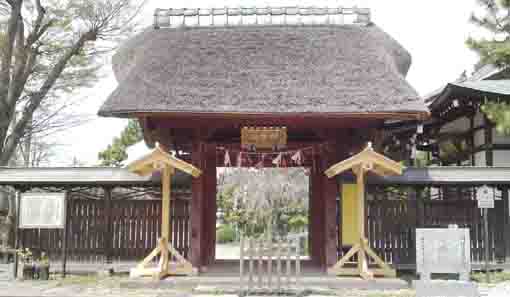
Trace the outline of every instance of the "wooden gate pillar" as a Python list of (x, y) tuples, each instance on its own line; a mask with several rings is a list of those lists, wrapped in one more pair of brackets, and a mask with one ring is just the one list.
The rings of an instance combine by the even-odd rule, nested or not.
[[(203, 254), (206, 249), (205, 230), (204, 231), (205, 221), (204, 215), (205, 203), (205, 184), (207, 172), (205, 170), (204, 174), (199, 177), (192, 180), (192, 190), (191, 213), (191, 236), (190, 240), (191, 256), (191, 261), (192, 265), (200, 270), (204, 262), (204, 255)], [(199, 168), (204, 168), (205, 160), (205, 146), (198, 138), (194, 138), (192, 146), (192, 151), (191, 156), (193, 165)]]
[(206, 152), (205, 150), (204, 185), (204, 223), (203, 230), (205, 230), (204, 241), (205, 249), (203, 252), (203, 264), (208, 265), (213, 263), (215, 259), (216, 229), (216, 213), (217, 209), (216, 198), (217, 189), (216, 176), (216, 145), (212, 143), (205, 144)]
[(327, 178), (323, 172), (338, 159), (340, 159), (344, 156), (338, 154), (336, 146), (332, 146), (327, 149), (318, 150), (314, 158), (314, 168), (312, 168), (311, 177), (310, 217), (310, 254), (313, 262), (319, 265), (325, 270), (330, 266), (335, 264), (337, 260), (338, 237), (337, 226), (337, 207), (338, 185), (336, 180)]
[[(322, 211), (323, 221), (324, 243), (323, 241), (324, 252), (323, 267), (325, 270), (336, 263), (338, 259), (338, 254), (337, 247), (338, 243), (337, 210), (337, 198), (339, 194), (339, 188), (336, 179), (329, 179), (326, 175), (322, 174), (321, 178), (322, 182), (322, 193), (323, 207)], [(327, 152), (323, 160), (323, 167), (321, 168), (327, 169), (330, 164), (332, 165), (334, 160), (333, 156), (334, 152)]]
[(313, 263), (317, 265), (323, 266), (324, 229), (322, 228), (323, 224), (323, 216), (321, 212), (324, 208), (322, 196), (322, 169), (320, 155), (318, 154), (313, 156), (314, 160), (314, 165), (311, 169), (310, 179), (311, 187), (309, 208), (310, 216), (309, 224), (310, 240), (309, 244), (310, 248), (310, 255)]

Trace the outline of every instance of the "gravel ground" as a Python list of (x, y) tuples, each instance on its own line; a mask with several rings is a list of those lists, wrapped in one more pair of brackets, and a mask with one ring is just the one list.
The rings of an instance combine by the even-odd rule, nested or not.
[[(186, 286), (172, 281), (156, 282), (152, 282), (151, 280), (132, 282), (126, 277), (99, 278), (94, 276), (82, 276), (76, 277), (72, 276), (62, 280), (38, 281), (0, 281), (0, 296), (26, 296), (85, 297), (121, 297), (125, 296), (156, 297), (235, 297), (232, 293), (226, 294), (222, 294), (221, 290), (206, 292), (193, 291), (193, 286)], [(309, 295), (312, 297), (329, 297), (333, 296), (346, 297), (414, 297), (414, 293), (409, 290), (390, 290), (386, 291), (366, 290), (326, 290), (314, 289), (315, 294)]]
[(122, 278), (109, 278), (99, 279), (95, 277), (69, 277), (64, 280), (36, 281), (0, 282), (0, 296), (37, 296), (74, 297), (120, 297), (124, 296), (157, 297), (161, 296), (170, 297), (191, 297), (191, 288), (176, 288), (173, 286), (155, 286), (157, 287), (146, 286), (132, 287), (123, 285)]
[[(153, 282), (148, 279), (142, 282), (132, 282), (126, 277), (117, 277), (99, 278), (95, 276), (72, 276), (63, 280), (37, 281), (0, 281), (0, 296), (45, 296), (66, 297), (70, 296), (75, 297), (121, 297), (126, 296), (161, 297), (236, 297), (231, 293), (223, 295), (221, 291), (211, 292), (194, 292), (192, 286), (179, 284), (173, 281)], [(313, 294), (308, 297), (329, 297), (333, 296), (344, 297), (415, 297), (414, 290), (355, 290), (351, 289), (337, 290), (327, 290), (313, 289)], [(505, 297), (510, 296), (510, 281), (489, 286), (481, 286), (482, 296), (493, 297)]]

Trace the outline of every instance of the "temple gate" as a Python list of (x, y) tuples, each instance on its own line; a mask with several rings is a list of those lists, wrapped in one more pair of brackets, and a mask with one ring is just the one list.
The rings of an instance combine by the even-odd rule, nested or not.
[[(114, 69), (119, 85), (99, 110), (101, 116), (137, 118), (143, 129), (145, 142), (152, 147), (157, 141), (167, 150), (204, 172), (192, 180), (190, 263), (201, 270), (212, 264), (215, 256), (216, 188), (216, 168), (227, 165), (226, 150), (232, 166), (253, 167), (252, 162), (243, 160), (243, 154), (252, 151), (277, 155), (290, 151), (303, 151), (301, 166), (310, 168), (311, 191), (309, 232), (311, 260), (325, 271), (338, 261), (337, 202), (340, 184), (334, 179), (329, 179), (324, 173), (329, 167), (360, 151), (369, 140), (377, 150), (382, 134), (381, 128), (387, 120), (418, 120), (428, 116), (428, 111), (422, 99), (404, 79), (412, 58), (404, 48), (370, 21), (370, 11), (366, 9), (316, 8), (268, 8), (205, 10), (157, 10), (154, 27), (134, 37), (118, 50), (113, 59)], [(278, 165), (268, 159), (257, 162), (257, 167), (274, 167)], [(287, 166), (298, 166), (290, 160), (286, 159)], [(207, 17), (213, 21), (204, 22)]]

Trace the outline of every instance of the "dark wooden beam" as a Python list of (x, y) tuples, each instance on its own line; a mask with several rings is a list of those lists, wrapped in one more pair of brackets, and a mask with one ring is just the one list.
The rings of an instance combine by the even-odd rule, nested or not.
[[(347, 158), (351, 150), (358, 150), (358, 148), (351, 146), (360, 146), (367, 145), (360, 143), (362, 139), (355, 139), (356, 133), (352, 134), (347, 130), (331, 130), (327, 132), (329, 146), (325, 147), (321, 157), (322, 164), (321, 169), (322, 174), (323, 200), (324, 208), (322, 212), (324, 219), (324, 264), (326, 269), (332, 266), (338, 261), (338, 238), (339, 234), (338, 229), (337, 212), (340, 189), (336, 178), (328, 178), (324, 173), (329, 167)], [(366, 130), (367, 135), (375, 136), (374, 131)], [(366, 139), (372, 141), (374, 139)]]
[(348, 128), (362, 128), (379, 126), (386, 118), (382, 118), (373, 116), (345, 116), (337, 117), (329, 115), (258, 115), (254, 116), (246, 115), (231, 117), (233, 116), (222, 114), (212, 114), (208, 115), (202, 114), (165, 114), (159, 115), (149, 114), (139, 115), (139, 117), (148, 117), (155, 127), (161, 126), (165, 129), (173, 128), (178, 129), (187, 129), (193, 134), (193, 129), (200, 128), (208, 128), (210, 133), (212, 129), (218, 130), (231, 129), (239, 131), (241, 128), (247, 126), (284, 126), (290, 129), (306, 129), (329, 128), (339, 129)]
[(486, 166), (493, 166), (493, 152), (492, 148), (493, 142), (492, 132), (493, 126), (490, 121), (485, 115), (484, 117), (485, 129), (484, 133), (485, 137), (485, 141), (484, 145), (486, 146), (485, 155), (486, 162)]
[[(476, 145), (475, 140), (475, 133), (474, 129), (475, 123), (474, 115), (471, 115), (469, 119), (470, 120), (469, 143), (471, 152), (472, 151), (474, 151), (475, 145)], [(475, 153), (473, 152), (470, 154), (470, 158), (471, 166), (475, 166)]]

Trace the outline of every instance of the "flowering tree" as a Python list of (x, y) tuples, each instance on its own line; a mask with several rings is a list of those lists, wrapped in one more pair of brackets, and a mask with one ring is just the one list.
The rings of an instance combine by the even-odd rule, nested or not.
[(219, 206), (222, 211), (225, 223), (237, 224), (243, 233), (247, 235), (267, 234), (283, 236), (290, 231), (297, 231), (304, 228), (307, 224), (309, 189), (307, 170), (302, 168), (277, 168), (255, 169), (227, 168), (220, 178), (219, 189), (218, 193), (220, 200)]

